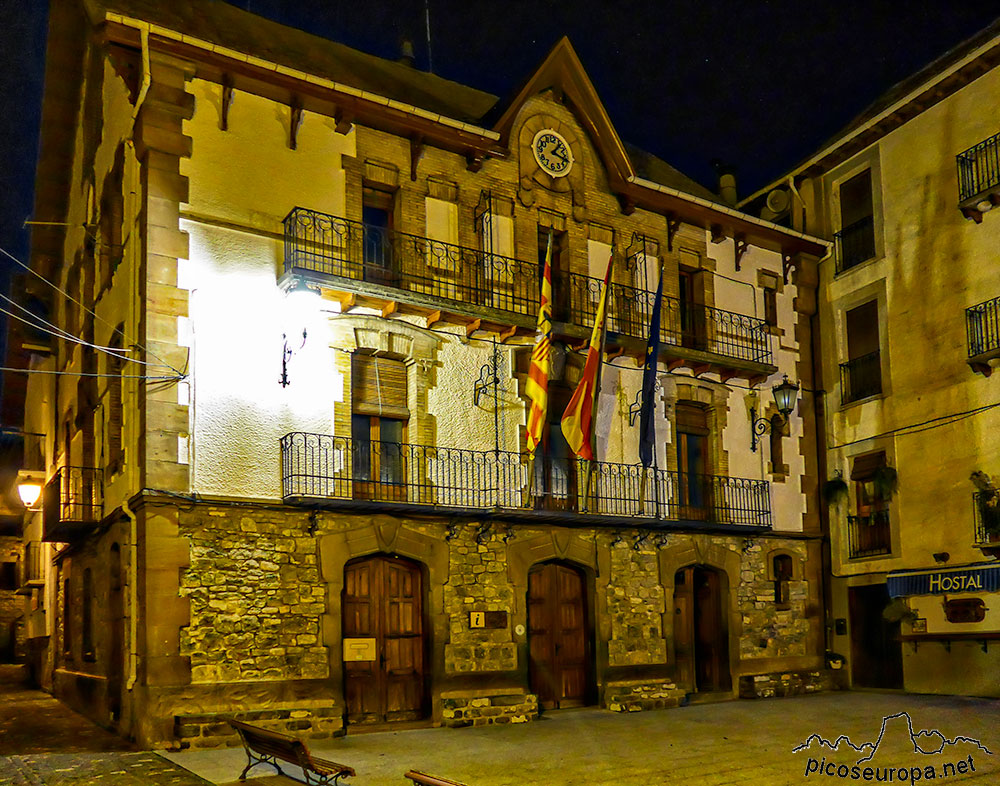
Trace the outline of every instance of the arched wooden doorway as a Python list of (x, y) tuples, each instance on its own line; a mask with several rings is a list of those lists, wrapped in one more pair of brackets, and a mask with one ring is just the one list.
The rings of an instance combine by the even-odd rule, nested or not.
[(586, 578), (583, 572), (575, 567), (561, 562), (549, 562), (535, 565), (528, 573), (528, 596), (527, 600), (529, 644), (529, 672), (531, 691), (537, 695), (540, 709), (575, 707), (591, 703), (591, 643), (593, 639), (587, 601)]
[(678, 570), (675, 575), (674, 602), (675, 606), (674, 641), (678, 683), (690, 687), (697, 692), (730, 691), (732, 684), (729, 661), (729, 642), (727, 597), (728, 589), (725, 574), (709, 566), (693, 565)]
[(376, 555), (352, 561), (346, 565), (342, 604), (343, 621), (345, 697), (348, 723), (378, 723), (390, 721), (421, 719), (426, 713), (425, 664), (426, 642), (423, 615), (423, 583), (421, 567), (416, 563), (394, 556)]

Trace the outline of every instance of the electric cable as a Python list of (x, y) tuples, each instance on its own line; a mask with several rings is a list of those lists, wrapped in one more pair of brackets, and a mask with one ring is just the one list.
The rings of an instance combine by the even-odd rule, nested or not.
[[(127, 343), (128, 339), (123, 331), (104, 320), (92, 310), (57, 285), (50, 281), (5, 249), (0, 246), (0, 253), (41, 280), (92, 315), (95, 319), (112, 328), (113, 332), (121, 335)], [(183, 372), (168, 363), (144, 346), (135, 342), (135, 346), (155, 359), (181, 377), (187, 376)]]

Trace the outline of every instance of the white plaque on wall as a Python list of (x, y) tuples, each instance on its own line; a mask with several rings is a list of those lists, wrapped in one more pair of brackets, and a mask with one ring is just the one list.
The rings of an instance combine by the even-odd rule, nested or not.
[(376, 638), (345, 638), (343, 641), (343, 659), (346, 662), (371, 661), (376, 661)]

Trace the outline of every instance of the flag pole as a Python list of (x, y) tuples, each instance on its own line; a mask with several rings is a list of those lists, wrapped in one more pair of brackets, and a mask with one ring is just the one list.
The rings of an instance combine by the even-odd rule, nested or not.
[(610, 308), (610, 289), (613, 275), (614, 245), (612, 244), (607, 281), (608, 292), (603, 293), (605, 305), (598, 359), (598, 365), (595, 379), (594, 398), (591, 414), (590, 436), (591, 444), (591, 458), (588, 462), (588, 467), (585, 481), (584, 510), (588, 512), (593, 473), (596, 468), (596, 429), (604, 362), (608, 319)]

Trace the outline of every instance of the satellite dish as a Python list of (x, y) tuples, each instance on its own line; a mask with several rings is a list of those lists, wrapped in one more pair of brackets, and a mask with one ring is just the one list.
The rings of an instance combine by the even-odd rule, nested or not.
[(786, 189), (776, 188), (769, 192), (766, 199), (766, 208), (778, 217), (789, 209), (790, 203), (789, 193)]

